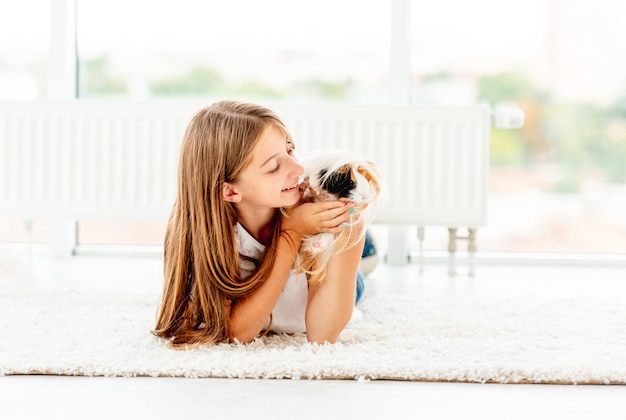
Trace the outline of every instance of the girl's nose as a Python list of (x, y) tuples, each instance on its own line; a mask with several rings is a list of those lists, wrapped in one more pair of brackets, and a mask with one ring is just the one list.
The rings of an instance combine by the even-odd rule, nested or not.
[(292, 165), (293, 165), (290, 171), (290, 173), (297, 177), (298, 177), (304, 173), (304, 167), (298, 162), (294, 159), (292, 159)]

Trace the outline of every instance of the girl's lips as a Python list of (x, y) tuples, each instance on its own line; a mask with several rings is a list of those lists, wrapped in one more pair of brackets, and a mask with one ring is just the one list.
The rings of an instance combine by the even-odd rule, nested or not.
[(281, 192), (289, 192), (295, 189), (297, 190), (299, 186), (299, 184), (297, 183), (287, 188), (281, 190)]

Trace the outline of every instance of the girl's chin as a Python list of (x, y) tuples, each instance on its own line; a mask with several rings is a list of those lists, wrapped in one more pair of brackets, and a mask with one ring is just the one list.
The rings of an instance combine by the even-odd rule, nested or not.
[(296, 205), (300, 202), (300, 197), (299, 195), (295, 195), (293, 199), (285, 199), (284, 201), (284, 205), (281, 207), (292, 207)]

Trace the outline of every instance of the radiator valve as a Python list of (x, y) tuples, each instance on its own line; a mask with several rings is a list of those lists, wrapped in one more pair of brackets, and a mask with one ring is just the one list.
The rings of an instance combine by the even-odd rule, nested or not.
[(496, 106), (492, 114), (494, 127), (500, 129), (516, 129), (521, 128), (524, 124), (525, 115), (523, 110), (515, 104), (510, 104), (504, 103), (496, 105)]

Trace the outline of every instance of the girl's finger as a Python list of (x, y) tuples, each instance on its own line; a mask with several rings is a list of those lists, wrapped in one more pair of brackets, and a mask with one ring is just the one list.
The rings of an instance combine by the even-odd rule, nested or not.
[(332, 227), (325, 227), (320, 229), (321, 232), (326, 233), (331, 233), (336, 234), (341, 233), (344, 229), (345, 228), (342, 223), (338, 226)]
[(324, 205), (320, 206), (319, 213), (329, 212), (328, 216), (333, 217), (341, 214), (345, 212), (349, 212), (354, 206), (354, 202), (337, 201), (333, 201), (329, 202), (319, 202)]

